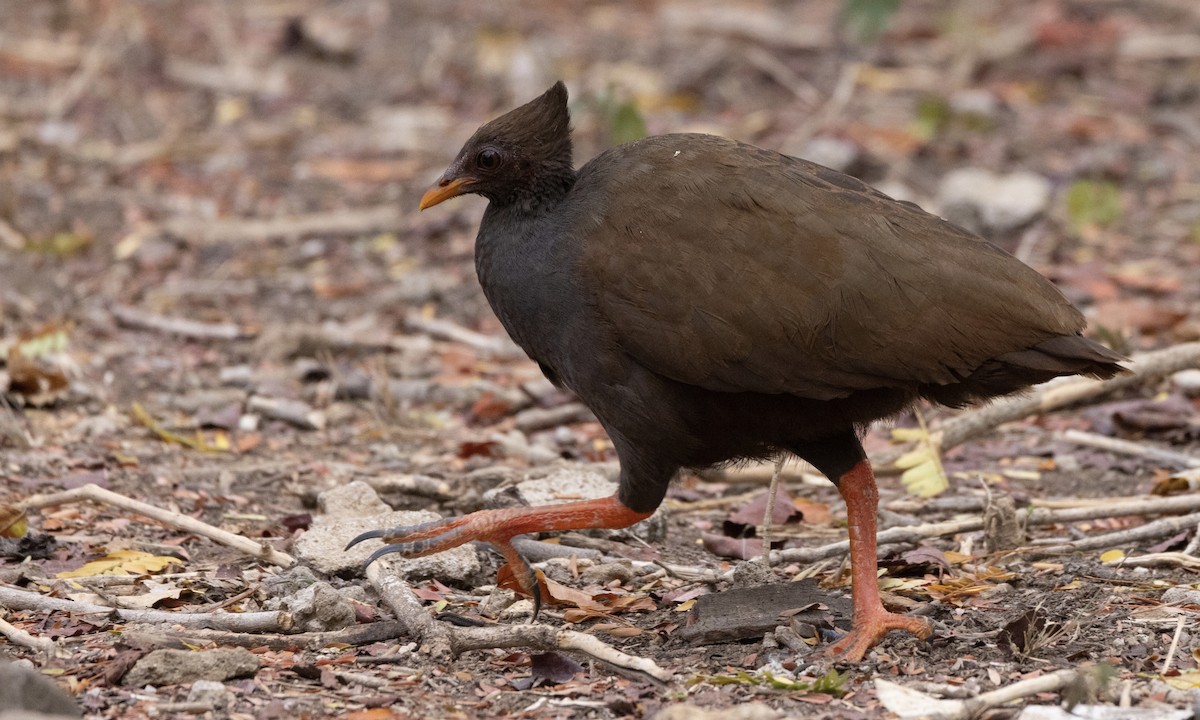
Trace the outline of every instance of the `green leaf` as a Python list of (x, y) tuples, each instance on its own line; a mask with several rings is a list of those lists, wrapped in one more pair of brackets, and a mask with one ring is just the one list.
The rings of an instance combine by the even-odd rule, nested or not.
[(610, 124), (610, 132), (613, 144), (618, 145), (623, 144), (644, 138), (647, 134), (646, 123), (634, 102), (630, 101), (621, 104), (614, 109)]
[(883, 33), (892, 17), (900, 7), (900, 0), (845, 0), (842, 10), (840, 20), (841, 25), (855, 42), (862, 43), (873, 42)]
[(1086, 226), (1106, 227), (1116, 222), (1122, 215), (1119, 190), (1113, 183), (1102, 181), (1081, 180), (1073, 183), (1067, 190), (1066, 199), (1067, 216), (1072, 226), (1077, 230)]

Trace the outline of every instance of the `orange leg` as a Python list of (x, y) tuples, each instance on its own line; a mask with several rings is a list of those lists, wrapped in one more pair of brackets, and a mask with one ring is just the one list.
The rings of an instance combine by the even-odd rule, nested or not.
[(468, 515), (419, 525), (366, 532), (351, 540), (346, 549), (369, 539), (382, 539), (385, 545), (367, 558), (367, 565), (384, 555), (394, 553), (411, 558), (435, 554), (472, 541), (486, 541), (496, 547), (509, 563), (521, 588), (535, 600), (535, 619), (541, 603), (536, 577), (528, 564), (510, 542), (514, 536), (535, 532), (595, 528), (624, 528), (648, 517), (654, 512), (638, 512), (628, 507), (615, 496), (544, 506), (495, 509), (479, 511)]
[(876, 545), (878, 492), (869, 462), (863, 459), (840, 479), (838, 486), (847, 506), (852, 580), (853, 624), (851, 631), (828, 648), (827, 653), (847, 661), (857, 662), (891, 630), (904, 630), (925, 639), (933, 632), (927, 619), (886, 612), (881, 602), (877, 581)]

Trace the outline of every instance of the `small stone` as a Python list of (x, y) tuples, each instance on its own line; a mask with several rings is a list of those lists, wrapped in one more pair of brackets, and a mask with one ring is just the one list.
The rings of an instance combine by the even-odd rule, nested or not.
[(635, 575), (633, 569), (625, 563), (614, 562), (597, 564), (583, 570), (580, 575), (580, 582), (585, 585), (607, 585), (615, 580), (619, 580), (622, 584), (627, 583), (633, 579)]
[(0, 715), (6, 716), (20, 712), (44, 714), (44, 717), (65, 717), (80, 718), (82, 714), (74, 699), (53, 681), (25, 663), (12, 663), (0, 661)]
[[(347, 575), (360, 573), (367, 558), (382, 545), (380, 540), (369, 540), (346, 550), (349, 540), (367, 531), (421, 524), (441, 519), (436, 513), (426, 511), (392, 512), (366, 483), (356, 481), (318, 495), (318, 505), (326, 512), (314, 518), (308, 530), (295, 541), (294, 549), (298, 557), (325, 575)], [(386, 564), (386, 571), (408, 578), (418, 579), (436, 577), (444, 581), (464, 581), (480, 571), (480, 563), (473, 545), (467, 544), (425, 557), (408, 559), (397, 555), (386, 555), (378, 561)]]
[(1200, 396), (1200, 369), (1192, 368), (1176, 372), (1171, 377), (1172, 384), (1179, 389), (1186, 395), (1190, 397)]
[(705, 708), (687, 703), (683, 703), (670, 705), (654, 716), (653, 720), (781, 720), (786, 717), (781, 713), (762, 703), (753, 702), (739, 704), (728, 708), (716, 709)]
[(843, 173), (848, 172), (860, 158), (860, 150), (857, 144), (841, 138), (825, 136), (818, 136), (811, 139), (799, 154), (799, 157)]
[(238, 677), (253, 676), (260, 667), (258, 656), (243, 648), (219, 648), (211, 650), (192, 651), (167, 649), (155, 650), (139, 660), (123, 679), (123, 684), (134, 687), (172, 685), (205, 680), (220, 681)]
[(232, 699), (232, 695), (221, 682), (206, 680), (197, 680), (192, 684), (186, 701), (193, 703), (208, 703), (214, 710), (223, 711), (228, 707)]
[(533, 602), (529, 599), (521, 599), (513, 603), (499, 613), (499, 622), (514, 621), (524, 621), (531, 617), (533, 610)]
[(1032, 172), (1020, 171), (1007, 175), (998, 175), (981, 168), (962, 168), (950, 172), (943, 180), (938, 193), (938, 203), (945, 218), (975, 232), (1006, 233), (1026, 225), (1044, 212), (1050, 203), (1052, 186), (1049, 180)]
[(283, 601), (283, 608), (293, 614), (296, 628), (303, 632), (322, 632), (344, 628), (356, 623), (356, 617), (354, 607), (336, 590), (326, 582), (317, 582)]
[(1161, 599), (1164, 604), (1200, 605), (1200, 590), (1197, 590), (1184, 587), (1173, 587), (1164, 591)]
[(517, 596), (515, 592), (508, 589), (496, 587), (492, 591), (488, 597), (480, 606), (480, 612), (485, 618), (498, 619), (503, 612), (517, 601)]

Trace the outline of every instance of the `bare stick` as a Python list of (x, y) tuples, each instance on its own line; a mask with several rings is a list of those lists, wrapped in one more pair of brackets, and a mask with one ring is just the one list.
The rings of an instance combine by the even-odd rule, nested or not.
[(884, 706), (903, 717), (936, 717), (942, 720), (968, 720), (982, 716), (988, 710), (1040, 693), (1058, 691), (1076, 682), (1080, 672), (1073, 670), (1060, 670), (1053, 673), (1020, 681), (1011, 685), (964, 700), (935, 698), (922, 692), (886, 680), (876, 679), (875, 684), (877, 697)]
[(1104, 549), (1166, 536), (1194, 526), (1200, 519), (1200, 512), (1189, 515), (1161, 519), (1132, 528), (1090, 537), (1067, 543), (1046, 547), (1027, 548), (1017, 551), (1031, 558), (1037, 558), (1060, 554)]
[(768, 487), (768, 491), (761, 534), (763, 552), (761, 557), (762, 563), (766, 569), (771, 569), (770, 531), (773, 520), (774, 512), (780, 477), (786, 456), (784, 453), (780, 453), (776, 461), (773, 475)]
[(242, 242), (260, 242), (280, 238), (291, 238), (315, 235), (332, 235), (336, 236), (359, 235), (402, 226), (403, 215), (395, 204), (372, 207), (263, 219), (234, 219), (216, 220), (201, 218), (182, 218), (166, 221), (159, 227), (169, 234), (203, 243)]
[(396, 575), (385, 572), (380, 564), (373, 563), (366, 568), (365, 575), (382, 599), (406, 628), (409, 636), (419, 643), (426, 654), (436, 661), (447, 661), (454, 653), (449, 628), (433, 619), (405, 581)]
[(280, 567), (289, 567), (295, 563), (294, 557), (275, 549), (266, 543), (253, 540), (218, 528), (186, 515), (154, 506), (116, 493), (92, 484), (87, 484), (80, 487), (57, 493), (33, 496), (17, 504), (18, 509), (25, 510), (88, 500), (125, 509), (158, 521), (170, 527), (175, 527), (198, 535), (235, 549), (247, 555)]
[(232, 340), (253, 337), (234, 323), (212, 323), (182, 318), (170, 317), (148, 313), (132, 307), (118, 305), (111, 308), (111, 312), (118, 323), (131, 328), (164, 333), (192, 339), (205, 340)]
[(337, 644), (362, 645), (391, 640), (407, 635), (407, 628), (401, 621), (383, 620), (376, 622), (353, 625), (336, 631), (312, 632), (291, 634), (235, 632), (197, 628), (189, 628), (187, 633), (163, 633), (138, 630), (127, 630), (121, 634), (124, 641), (139, 647), (164, 647), (182, 649), (188, 646), (202, 646), (206, 644), (229, 645), (251, 648), (266, 647), (275, 650), (318, 649)]
[[(1028, 514), (1026, 521), (1028, 527), (1132, 515), (1151, 515), (1169, 513), (1183, 513), (1200, 511), (1200, 495), (1184, 495), (1170, 498), (1139, 498), (1131, 501), (1057, 510), (1036, 509)], [(930, 538), (982, 530), (984, 526), (982, 517), (968, 519), (889, 528), (878, 533), (878, 545), (902, 543), (917, 544)], [(813, 548), (795, 548), (779, 551), (775, 561), (808, 563), (842, 555), (849, 551), (849, 541), (842, 541)], [(1080, 547), (1077, 542), (1050, 548), (1036, 548), (1038, 552), (1069, 552)], [(1177, 522), (1184, 524), (1179, 518), (1172, 518)], [(1144, 524), (1135, 530), (1149, 526)]]
[(28, 242), (27, 238), (2, 218), (0, 218), (0, 245), (12, 250), (20, 250), (27, 246)]
[(1188, 468), (1200, 468), (1200, 457), (1134, 442), (1119, 439), (1073, 429), (1069, 429), (1058, 435), (1062, 440), (1077, 444), (1128, 455), (1153, 459), (1176, 466)]
[(617, 667), (636, 671), (663, 682), (671, 676), (651, 660), (626, 654), (591, 636), (568, 630), (559, 630), (546, 625), (508, 625), (480, 628), (453, 628), (435, 621), (403, 580), (382, 570), (380, 565), (372, 564), (365, 570), (368, 580), (409, 631), (410, 636), (423, 646), (423, 651), (437, 661), (445, 661), (455, 655), (471, 650), (521, 647), (537, 650), (559, 649), (580, 652)]
[(1179, 645), (1181, 634), (1185, 624), (1185, 617), (1179, 616), (1176, 629), (1166, 657), (1163, 664), (1160, 674), (1165, 676), (1169, 669), (1172, 663)]
[(211, 613), (181, 613), (166, 611), (118, 608), (45, 596), (38, 594), (0, 585), (0, 605), (12, 610), (29, 610), (41, 612), (60, 612), (78, 614), (101, 614), (112, 615), (126, 622), (137, 623), (165, 623), (193, 627), (220, 629), (241, 632), (282, 632), (291, 628), (294, 622), (290, 613), (279, 611), (240, 613), (215, 612)]
[(1118, 565), (1122, 567), (1180, 567), (1200, 571), (1200, 558), (1185, 552), (1162, 552), (1121, 558), (1109, 564)]
[(505, 625), (477, 628), (455, 628), (452, 633), (453, 647), (456, 653), (481, 649), (521, 647), (539, 651), (563, 650), (581, 653), (616, 667), (636, 671), (664, 683), (673, 676), (650, 659), (630, 655), (610, 646), (593, 636), (572, 630), (559, 629), (543, 624), (526, 625)]
[(405, 324), (409, 329), (426, 333), (435, 338), (457, 342), (488, 353), (499, 358), (515, 358), (524, 356), (524, 352), (506, 337), (486, 335), (463, 327), (447, 320), (426, 317), (416, 312), (410, 312), (405, 319)]
[(45, 653), (46, 657), (54, 657), (58, 651), (58, 645), (50, 638), (34, 636), (27, 632), (10, 624), (4, 617), (0, 616), (0, 634), (12, 643)]

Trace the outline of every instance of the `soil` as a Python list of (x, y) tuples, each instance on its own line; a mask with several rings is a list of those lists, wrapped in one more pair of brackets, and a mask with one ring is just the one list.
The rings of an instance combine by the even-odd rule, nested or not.
[[(452, 514), (480, 509), (486, 489), (533, 471), (616, 460), (602, 429), (587, 418), (527, 430), (528, 409), (560, 409), (572, 401), (507, 344), (474, 279), (472, 248), (483, 200), (463, 198), (417, 215), (417, 200), (476, 126), (564, 78), (572, 90), (577, 162), (639, 132), (710, 131), (794, 154), (814, 152), (814, 139), (850, 157), (846, 169), (896, 195), (936, 209), (944, 177), (959, 167), (1031, 172), (1048, 181), (1049, 201), (1021, 225), (980, 231), (1054, 279), (1089, 317), (1091, 334), (1130, 354), (1200, 339), (1200, 9), (1190, 1), (905, 3), (895, 15), (862, 2), (447, 2), (275, 0), (271, 2), (57, 1), (0, 4), (0, 423), (0, 510), (34, 495), (93, 483), (287, 550), (308, 524), (320, 493), (358, 479), (415, 476), (447, 481), (449, 496), (385, 494), (396, 507)], [(714, 555), (710, 539), (761, 484), (737, 468), (723, 475), (684, 475), (672, 490), (666, 538), (648, 545), (627, 534), (599, 545), (634, 571), (602, 585), (580, 582), (588, 562), (547, 562), (548, 576), (591, 595), (644, 595), (653, 609), (569, 622), (571, 604), (548, 608), (541, 620), (578, 629), (676, 673), (667, 685), (587, 659), (496, 649), (433, 663), (406, 636), (364, 645), (255, 650), (262, 666), (253, 677), (226, 681), (232, 703), (210, 717), (647, 718), (680, 703), (734, 711), (754, 700), (796, 718), (883, 718), (873, 679), (964, 698), (1058, 669), (1106, 666), (1107, 685), (1074, 694), (1076, 701), (1189, 707), (1200, 681), (1196, 606), (1162, 604), (1165, 589), (1199, 585), (1195, 567), (1130, 568), (1102, 561), (1099, 550), (1032, 559), (1026, 552), (985, 552), (982, 533), (963, 533), (893, 550), (883, 563), (890, 603), (932, 618), (934, 638), (889, 637), (861, 664), (833, 664), (814, 651), (782, 647), (775, 632), (729, 643), (687, 642), (678, 637), (695, 595), (737, 591), (748, 561)], [(1186, 380), (1152, 379), (1116, 397), (1011, 424), (943, 454), (952, 487), (932, 502), (912, 498), (896, 475), (880, 477), (885, 524), (978, 515), (986, 496), (1012, 495), (1017, 507), (1147, 495), (1179, 467), (1164, 460), (1076, 446), (1061, 435), (1073, 428), (1200, 456), (1200, 400)], [(31, 592), (75, 599), (85, 590), (54, 577), (122, 549), (175, 558), (178, 564), (84, 593), (101, 605), (147, 594), (157, 574), (170, 592), (152, 606), (173, 611), (255, 611), (269, 605), (268, 580), (282, 572), (204, 538), (112, 507), (72, 503), (29, 512), (30, 537), (0, 546), (0, 582)], [(65, 655), (49, 659), (15, 642), (0, 642), (0, 657), (26, 658), (74, 695), (90, 718), (162, 716), (189, 697), (189, 684), (131, 689), (119, 677), (157, 644), (112, 617), (6, 609), (2, 616), (21, 630), (62, 640)], [(821, 545), (844, 537), (844, 508), (833, 487), (792, 471), (786, 486), (801, 512), (776, 533), (789, 548)], [(472, 577), (414, 582), (431, 611), (482, 623), (499, 561), (483, 548), (484, 571)], [(836, 559), (811, 566), (781, 563), (753, 582), (819, 578), (818, 611), (832, 624), (849, 579)], [(1136, 515), (1030, 529), (1027, 543), (1075, 540), (1157, 519)], [(1128, 555), (1183, 550), (1194, 531), (1116, 547)], [(390, 618), (369, 590), (357, 606), (360, 623)], [(890, 426), (917, 424), (905, 416), (870, 432), (868, 450), (886, 449)], [(887, 26), (877, 37), (852, 31), (877, 11)], [(368, 586), (358, 574), (319, 578), (340, 589)], [(656, 562), (710, 573), (708, 582), (665, 571)], [(944, 498), (962, 498), (973, 510), (938, 509)], [(953, 411), (922, 408), (933, 426)], [(1049, 692), (1021, 702), (1058, 703)]]

